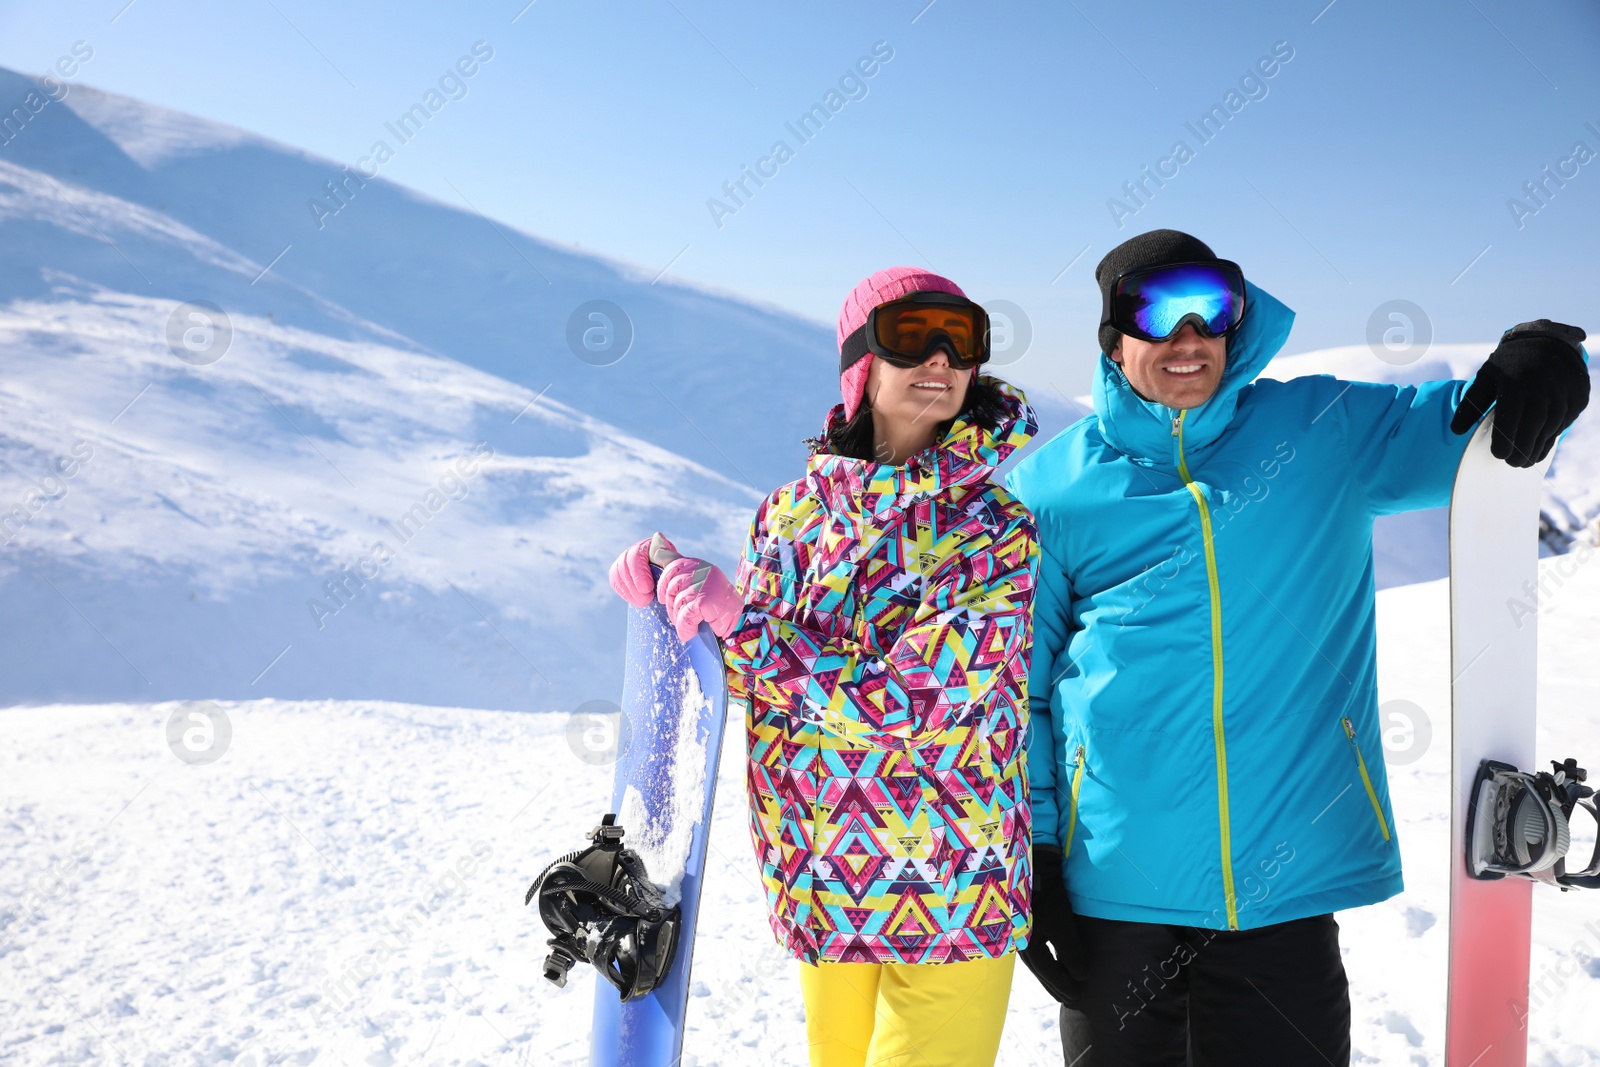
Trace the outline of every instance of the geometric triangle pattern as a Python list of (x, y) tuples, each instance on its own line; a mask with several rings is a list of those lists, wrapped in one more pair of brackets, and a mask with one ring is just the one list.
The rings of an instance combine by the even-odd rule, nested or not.
[(938, 963), (997, 957), (1028, 942), (1031, 844), (1025, 742), (1028, 725), (1027, 671), (1038, 548), (1032, 516), (989, 475), (1036, 432), (1036, 418), (1018, 389), (990, 378), (1004, 398), (1004, 413), (993, 428), (959, 417), (936, 446), (897, 467), (822, 453), (811, 456), (804, 477), (772, 493), (758, 509), (737, 577), (746, 610), (724, 644), (731, 695), (747, 703), (749, 821), (774, 932), (790, 953), (809, 962)]

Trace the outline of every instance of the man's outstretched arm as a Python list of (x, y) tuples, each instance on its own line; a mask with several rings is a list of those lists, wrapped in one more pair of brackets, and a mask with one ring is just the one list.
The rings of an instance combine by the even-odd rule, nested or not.
[(1375, 514), (1385, 514), (1447, 505), (1459, 458), (1466, 445), (1464, 437), (1492, 406), (1495, 412), (1493, 454), (1517, 466), (1529, 466), (1541, 460), (1589, 400), (1589, 376), (1579, 342), (1585, 334), (1576, 328), (1541, 320), (1508, 330), (1470, 385), (1459, 381), (1439, 381), (1407, 386), (1340, 381), (1337, 400), (1354, 469)]

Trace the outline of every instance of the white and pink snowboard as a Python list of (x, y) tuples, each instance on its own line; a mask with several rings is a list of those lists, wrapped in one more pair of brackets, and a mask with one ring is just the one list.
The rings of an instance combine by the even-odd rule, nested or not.
[(1491, 415), (1477, 429), (1461, 461), (1453, 489), (1449, 525), (1452, 682), (1452, 849), (1446, 1067), (1526, 1067), (1533, 882), (1520, 876), (1481, 881), (1469, 873), (1467, 830), (1469, 804), (1483, 759), (1492, 759), (1527, 771), (1535, 767), (1537, 614), (1513, 610), (1513, 605), (1526, 602), (1525, 583), (1537, 584), (1541, 482), (1550, 459), (1531, 468), (1514, 468), (1490, 455)]

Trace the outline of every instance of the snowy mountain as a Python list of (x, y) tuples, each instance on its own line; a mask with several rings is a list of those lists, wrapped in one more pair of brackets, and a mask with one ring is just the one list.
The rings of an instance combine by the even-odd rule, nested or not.
[[(0, 145), (0, 415), (0, 513), (6, 512), (0, 588), (10, 605), (0, 702), (140, 696), (373, 696), (491, 707), (557, 707), (609, 692), (621, 610), (604, 586), (605, 563), (629, 540), (662, 526), (686, 549), (726, 560), (736, 551), (758, 492), (795, 475), (807, 436), (833, 400), (831, 330), (544, 243), (375, 179), (319, 231), (305, 204), (340, 167), (227, 128), (74, 85)], [(0, 99), (24, 100), (34, 81), (0, 70)], [(570, 346), (568, 320), (593, 300), (610, 302), (599, 320), (581, 314)]]
[(100, 692), (341, 694), (410, 692), (419, 700), (517, 706), (572, 699), (570, 668), (593, 663), (621, 620), (603, 580), (605, 561), (635, 529), (664, 525), (708, 551), (738, 541), (754, 499), (751, 489), (549, 399), (458, 363), (370, 341), (345, 341), (235, 314), (230, 352), (214, 365), (188, 368), (149, 338), (149, 324), (169, 315), (172, 302), (92, 290), (58, 278), (53, 301), (14, 301), (0, 311), (0, 343), (18, 366), (4, 386), (6, 500), (28, 511), (30, 487), (46, 494), (37, 513), (19, 522), (3, 557), (5, 595), (15, 610), (6, 629), (7, 686), (11, 699)]
[[(832, 328), (670, 282), (670, 278), (577, 252), (510, 230), (479, 215), (465, 198), (452, 206), (236, 129), (77, 85), (57, 104), (50, 104), (0, 150), (0, 160), (49, 176), (52, 197), (77, 203), (74, 187), (113, 198), (103, 208), (115, 221), (201, 235), (234, 254), (238, 279), (193, 270), (193, 251), (171, 243), (139, 253), (102, 226), (115, 248), (79, 220), (76, 229), (91, 244), (75, 251), (59, 248), (59, 220), (22, 228), (34, 253), (5, 249), (6, 297), (44, 295), (49, 289), (37, 265), (72, 271), (108, 288), (185, 300), (212, 299), (230, 313), (274, 314), (281, 323), (342, 337), (360, 321), (388, 332), (390, 339), (464, 363), (607, 420), (627, 423), (631, 432), (728, 476), (768, 488), (802, 456), (799, 439), (814, 432), (832, 396)], [(632, 327), (616, 322), (617, 347), (578, 358), (568, 345), (568, 325), (574, 311), (594, 299), (616, 303)], [(0, 69), (0, 100), (23, 98), (33, 80)], [(329, 216), (333, 183), (346, 205)], [(785, 403), (773, 403), (773, 384), (781, 382)]]
[[(798, 474), (806, 437), (836, 397), (832, 329), (542, 241), (483, 218), (466, 201), (451, 206), (228, 127), (75, 85), (42, 104), (0, 144), (0, 589), (11, 610), (1, 628), (0, 703), (272, 697), (381, 699), (505, 709), (569, 708), (587, 698), (614, 696), (622, 608), (605, 588), (605, 564), (628, 541), (662, 527), (686, 550), (731, 564), (758, 495)], [(1600, 513), (1600, 445), (1581, 423), (1552, 479), (1551, 523), (1570, 533)], [(1437, 515), (1380, 542), (1380, 576), (1386, 584), (1437, 576), (1442, 562)], [(1293, 356), (1275, 367), (1372, 377), (1396, 371), (1361, 349)], [(0, 69), (0, 103), (39, 91), (34, 80)], [(1070, 417), (1044, 388), (1032, 390), (1049, 433)]]

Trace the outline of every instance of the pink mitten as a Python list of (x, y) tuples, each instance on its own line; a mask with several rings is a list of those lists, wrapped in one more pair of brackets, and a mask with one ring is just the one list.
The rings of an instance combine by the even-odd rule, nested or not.
[(743, 602), (732, 583), (721, 570), (709, 562), (691, 557), (682, 557), (665, 566), (657, 586), (657, 593), (677, 631), (680, 640), (687, 642), (692, 638), (701, 622), (706, 622), (718, 637), (725, 638), (732, 632), (744, 608)]
[(679, 557), (675, 547), (658, 531), (649, 538), (632, 545), (617, 557), (609, 570), (609, 583), (617, 594), (634, 607), (645, 607), (655, 598), (656, 580), (651, 570), (652, 558), (658, 567)]

